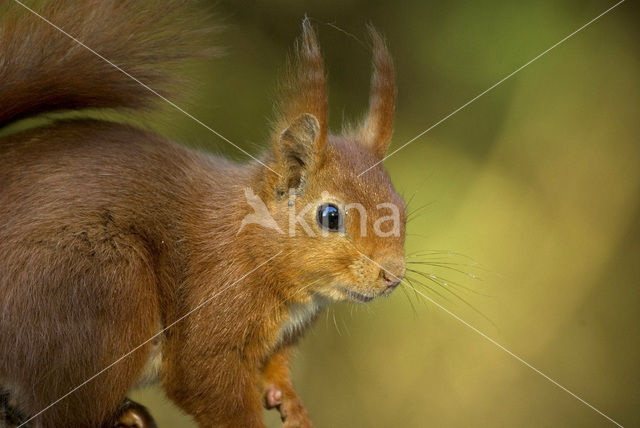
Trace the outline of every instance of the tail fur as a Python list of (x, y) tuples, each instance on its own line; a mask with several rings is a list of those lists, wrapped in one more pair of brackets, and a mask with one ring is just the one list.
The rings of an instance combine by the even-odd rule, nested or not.
[(72, 0), (44, 2), (0, 0), (0, 128), (14, 121), (47, 112), (93, 108), (120, 108), (143, 109), (151, 107), (158, 97), (138, 82), (133, 77), (159, 93), (166, 94), (176, 81), (171, 71), (184, 60), (212, 52), (204, 46), (205, 35), (208, 31), (203, 18), (195, 16), (185, 0), (166, 0), (159, 2), (128, 0)]

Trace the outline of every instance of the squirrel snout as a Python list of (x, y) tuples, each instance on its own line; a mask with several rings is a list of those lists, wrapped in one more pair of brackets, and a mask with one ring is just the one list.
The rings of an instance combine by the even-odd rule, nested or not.
[(399, 279), (385, 270), (381, 270), (381, 275), (385, 282), (388, 288), (395, 288), (401, 281), (401, 279)]
[(381, 265), (385, 267), (380, 269), (380, 276), (388, 288), (395, 288), (401, 281), (405, 273), (405, 263), (403, 259), (401, 260), (387, 261)]

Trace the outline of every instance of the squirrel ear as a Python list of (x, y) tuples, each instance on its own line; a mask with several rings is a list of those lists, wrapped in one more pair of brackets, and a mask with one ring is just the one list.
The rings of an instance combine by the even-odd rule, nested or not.
[(320, 124), (317, 118), (311, 114), (305, 113), (300, 116), (293, 121), (290, 126), (281, 133), (276, 148), (276, 153), (282, 178), (282, 182), (278, 189), (279, 193), (292, 188), (300, 190), (303, 186), (308, 173), (321, 164), (323, 149), (320, 136), (321, 130)]
[(375, 154), (381, 158), (385, 155), (391, 139), (396, 96), (395, 75), (393, 62), (383, 37), (371, 25), (368, 28), (372, 44), (373, 56), (372, 60), (373, 70), (370, 87), (369, 111), (359, 131), (360, 139), (363, 143), (371, 147)]
[(293, 56), (288, 60), (286, 72), (280, 80), (280, 95), (276, 107), (276, 117), (273, 136), (277, 166), (280, 170), (281, 178), (276, 190), (277, 194), (284, 195), (290, 187), (300, 191), (309, 172), (320, 167), (324, 156), (327, 133), (327, 92), (323, 61), (314, 30), (306, 16), (302, 23), (302, 34), (296, 42)]
[(284, 75), (279, 80), (279, 94), (278, 101), (275, 106), (276, 116), (274, 123), (275, 130), (274, 135), (276, 139), (280, 137), (280, 132), (306, 113), (313, 115), (319, 124), (319, 138), (321, 143), (326, 141), (328, 113), (328, 96), (323, 61), (315, 32), (306, 16), (302, 23), (302, 34), (295, 44), (293, 55), (288, 59)]

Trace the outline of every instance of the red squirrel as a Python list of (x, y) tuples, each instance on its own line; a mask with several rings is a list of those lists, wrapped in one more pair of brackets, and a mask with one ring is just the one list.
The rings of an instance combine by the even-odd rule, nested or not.
[[(128, 390), (144, 383), (159, 382), (169, 398), (204, 427), (263, 427), (262, 406), (279, 409), (285, 427), (311, 427), (311, 421), (291, 382), (289, 366), (292, 347), (325, 305), (338, 301), (364, 302), (392, 292), (404, 275), (405, 206), (381, 163), (391, 138), (396, 93), (393, 64), (383, 38), (372, 28), (373, 69), (368, 113), (361, 124), (336, 135), (328, 131), (326, 73), (314, 29), (306, 18), (282, 82), (269, 147), (253, 161), (238, 163), (177, 144), (151, 132), (122, 123), (84, 118), (64, 119), (0, 138), (0, 385), (25, 421), (33, 427), (103, 427), (128, 426), (118, 418)], [(5, 1), (0, 26), (0, 128), (29, 117), (63, 110), (112, 109), (131, 111), (146, 109), (171, 89), (171, 75), (164, 66), (198, 54), (194, 40), (201, 34), (179, 0), (155, 4), (116, 0), (47, 3), (35, 9), (48, 23), (15, 2)], [(391, 207), (397, 218), (392, 232), (381, 233), (385, 220), (381, 206)], [(258, 214), (248, 199), (260, 200), (270, 222), (247, 221)]]

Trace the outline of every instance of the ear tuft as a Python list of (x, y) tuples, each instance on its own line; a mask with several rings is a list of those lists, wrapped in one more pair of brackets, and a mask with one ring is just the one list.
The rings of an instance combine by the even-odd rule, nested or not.
[(305, 113), (294, 120), (289, 127), (282, 132), (279, 137), (276, 152), (279, 162), (279, 168), (283, 178), (283, 181), (279, 187), (278, 194), (282, 194), (284, 189), (281, 187), (292, 188), (301, 191), (307, 175), (321, 164), (323, 153), (320, 143), (321, 126), (317, 118), (313, 115)]
[(287, 64), (286, 72), (279, 81), (280, 96), (276, 106), (276, 119), (273, 124), (273, 139), (275, 155), (281, 178), (275, 190), (277, 196), (281, 197), (291, 188), (301, 191), (310, 172), (321, 165), (326, 147), (328, 100), (325, 74), (322, 57), (315, 32), (307, 17), (302, 21), (302, 33), (295, 45), (294, 51)]
[(373, 53), (372, 61), (373, 70), (370, 87), (369, 111), (360, 129), (360, 137), (363, 143), (371, 147), (375, 154), (380, 158), (384, 157), (390, 142), (393, 126), (393, 119), (395, 108), (396, 93), (394, 65), (384, 39), (372, 25), (368, 27)]
[(320, 127), (320, 140), (325, 141), (327, 133), (328, 99), (326, 80), (324, 69), (323, 60), (315, 32), (307, 17), (302, 21), (302, 32), (295, 45), (293, 54), (287, 62), (286, 71), (279, 81), (279, 95), (276, 107), (275, 136), (278, 137), (281, 130), (289, 126), (293, 120), (305, 113), (310, 113), (315, 117)]

